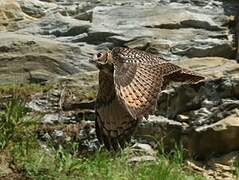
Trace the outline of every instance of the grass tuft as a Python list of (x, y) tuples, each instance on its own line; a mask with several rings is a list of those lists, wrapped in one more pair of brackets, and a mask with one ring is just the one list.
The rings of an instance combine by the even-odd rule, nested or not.
[(38, 92), (42, 92), (47, 91), (52, 88), (52, 85), (43, 85), (45, 86), (38, 84), (9, 84), (5, 85), (1, 85), (0, 88), (0, 97), (3, 96), (7, 95), (11, 95), (23, 97), (27, 97), (33, 94)]
[(20, 98), (18, 97), (14, 97), (11, 101), (7, 103), (5, 110), (6, 111), (0, 112), (0, 149), (4, 149), (8, 144), (12, 140), (16, 141), (21, 140), (24, 136), (28, 134), (29, 132), (27, 127), (31, 126), (33, 123), (32, 119), (30, 119), (27, 115), (28, 110), (25, 106), (25, 102)]

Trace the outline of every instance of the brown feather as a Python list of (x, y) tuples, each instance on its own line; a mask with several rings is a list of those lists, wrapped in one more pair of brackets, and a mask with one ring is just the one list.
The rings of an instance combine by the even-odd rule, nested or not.
[[(205, 78), (187, 69), (183, 69), (178, 66), (163, 60), (159, 57), (142, 51), (126, 48), (114, 48), (111, 52), (107, 52), (107, 56), (100, 56), (100, 61), (106, 62), (110, 62), (110, 64), (99, 65), (100, 69), (99, 78), (99, 89), (96, 102), (96, 112), (97, 116), (96, 123), (96, 130), (97, 136), (100, 142), (105, 144), (106, 148), (116, 150), (120, 147), (124, 146), (126, 140), (128, 140), (136, 128), (138, 123), (143, 117), (147, 118), (149, 114), (154, 113), (155, 108), (158, 98), (159, 93), (172, 81), (196, 83), (204, 79)], [(104, 59), (104, 57), (110, 57), (110, 59)]]
[(99, 88), (96, 101), (96, 112), (97, 118), (95, 123), (96, 131), (97, 136), (100, 142), (101, 143), (105, 144), (106, 148), (110, 150), (117, 150), (125, 145), (125, 142), (130, 139), (131, 136), (137, 126), (138, 120), (133, 118), (121, 103), (119, 103), (118, 98), (116, 98), (113, 79), (113, 73), (106, 73), (102, 69), (99, 74)]

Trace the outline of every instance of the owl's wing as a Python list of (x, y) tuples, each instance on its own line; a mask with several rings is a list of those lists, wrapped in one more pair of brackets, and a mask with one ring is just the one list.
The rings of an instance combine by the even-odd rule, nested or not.
[(131, 136), (136, 128), (138, 123), (138, 119), (134, 119), (123, 105), (119, 101), (115, 93), (114, 82), (113, 77), (113, 73), (106, 73), (101, 70), (99, 74), (99, 88), (97, 96), (95, 105), (96, 115), (96, 119), (95, 123), (96, 133), (98, 139), (100, 143), (105, 145), (108, 150), (117, 150), (120, 148), (124, 147), (125, 143), (129, 141)]
[(127, 63), (122, 63), (115, 68), (114, 77), (114, 82), (117, 95), (121, 103), (125, 105), (126, 109), (131, 113), (132, 117), (142, 119), (140, 118), (146, 117), (154, 112), (158, 97), (158, 95), (165, 86), (166, 81), (164, 81), (164, 77), (168, 76), (171, 74), (178, 72), (182, 70), (181, 68), (173, 64), (166, 62), (152, 63), (146, 64), (148, 63), (133, 63), (138, 60), (130, 59), (124, 62)]

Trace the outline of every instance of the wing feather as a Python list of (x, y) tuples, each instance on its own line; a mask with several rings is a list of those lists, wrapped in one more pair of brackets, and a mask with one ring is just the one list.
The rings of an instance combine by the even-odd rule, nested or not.
[[(139, 118), (146, 117), (154, 110), (157, 101), (158, 95), (162, 89), (164, 81), (163, 77), (169, 74), (180, 70), (181, 68), (175, 65), (167, 63), (141, 64), (123, 63), (121, 67), (116, 68), (114, 74), (114, 81), (115, 85), (116, 93), (120, 101), (125, 105), (127, 110), (129, 111), (133, 118)], [(121, 80), (124, 79), (124, 81)]]
[(170, 81), (178, 81), (182, 82), (187, 81), (190, 83), (195, 83), (205, 78), (189, 70), (183, 69), (176, 65), (167, 61), (162, 60), (160, 57), (141, 51), (133, 49), (125, 48), (114, 48), (112, 51), (113, 62), (114, 66), (114, 83), (116, 91), (116, 94), (120, 101), (126, 108), (132, 116), (134, 118), (140, 118), (146, 117), (153, 112), (154, 112), (158, 97), (158, 94), (168, 85)]

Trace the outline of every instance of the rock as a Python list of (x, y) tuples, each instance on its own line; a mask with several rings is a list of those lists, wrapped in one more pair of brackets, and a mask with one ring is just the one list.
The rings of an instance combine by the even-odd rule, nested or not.
[(188, 150), (191, 155), (192, 156), (196, 156), (195, 155), (200, 158), (204, 157), (203, 158), (217, 154), (230, 152), (231, 151), (238, 150), (239, 148), (239, 141), (237, 140), (239, 135), (239, 116), (238, 114), (234, 114), (227, 117), (213, 124), (200, 127), (191, 130), (186, 133), (188, 134), (184, 136), (184, 144), (185, 146)]
[(39, 18), (45, 15), (47, 11), (47, 10), (57, 8), (57, 5), (54, 3), (44, 2), (37, 0), (17, 0), (23, 12), (30, 16), (37, 18)]
[(44, 124), (53, 124), (51, 125), (62, 123), (71, 123), (76, 122), (76, 120), (74, 116), (67, 117), (67, 115), (63, 113), (54, 113), (50, 114), (48, 113), (46, 114), (42, 117), (40, 122)]
[(193, 171), (205, 172), (205, 169), (203, 168), (203, 164), (199, 162), (191, 160), (187, 160), (186, 163), (189, 168), (195, 170)]
[(177, 115), (177, 120), (180, 122), (188, 122), (190, 118), (188, 118), (190, 117), (182, 114), (178, 114), (180, 115)]
[(223, 156), (213, 158), (209, 160), (208, 159), (208, 163), (212, 164), (215, 163), (225, 165), (230, 166), (232, 167), (239, 159), (239, 153), (238, 151), (234, 151), (232, 152), (231, 152), (227, 154), (221, 155)]
[(223, 153), (239, 149), (236, 139), (238, 132), (237, 124), (239, 121), (238, 113), (239, 107), (238, 95), (239, 79), (238, 75), (239, 73), (239, 67), (237, 63), (233, 61), (216, 57), (211, 58), (205, 57), (207, 58), (199, 58), (185, 59), (176, 63), (178, 65), (185, 68), (189, 68), (207, 76), (208, 80), (205, 81), (196, 85), (190, 85), (188, 84), (171, 86), (171, 88), (163, 91), (158, 101), (157, 115), (162, 115), (176, 121), (185, 122), (186, 126), (182, 130), (181, 136), (185, 141), (185, 146), (191, 155), (196, 157), (203, 158), (210, 156), (210, 155)]
[[(238, 100), (234, 99), (239, 96), (237, 88), (238, 88), (239, 82), (237, 78), (220, 78), (206, 81), (200, 84), (193, 85), (185, 84), (180, 86), (176, 86), (171, 89), (163, 91), (160, 96), (158, 102), (158, 106), (156, 112), (157, 115), (162, 115), (171, 119), (175, 119), (178, 115), (182, 114), (189, 117), (188, 121), (195, 122), (201, 118), (205, 117), (213, 122), (219, 119), (221, 119), (233, 113), (235, 108), (238, 108)], [(205, 123), (210, 123), (209, 121)]]
[(234, 164), (238, 158), (238, 153), (237, 151), (226, 154), (216, 158), (211, 158), (203, 162), (201, 162), (193, 160), (188, 160), (186, 161), (188, 168), (192, 169), (191, 170), (199, 172), (209, 179), (229, 179), (227, 180), (237, 179), (237, 178), (234, 173), (235, 169)]
[[(166, 90), (162, 92), (158, 102), (158, 109), (156, 113), (172, 119), (181, 114), (189, 116), (189, 121), (195, 121), (195, 116), (191, 116), (187, 113), (186, 115), (185, 112), (189, 112), (192, 113), (192, 110), (200, 109), (202, 106), (201, 112), (205, 114), (206, 118), (213, 119), (205, 112), (214, 112), (214, 114), (220, 112), (225, 101), (221, 99), (232, 99), (234, 102), (234, 108), (237, 107), (237, 102), (233, 99), (238, 96), (238, 78), (239, 66), (236, 62), (221, 58), (216, 57), (212, 58), (206, 57), (204, 58), (195, 58), (182, 60), (177, 62), (176, 64), (182, 67), (191, 69), (206, 76), (207, 80), (204, 82), (194, 85), (185, 84), (181, 86), (174, 86), (173, 88)], [(220, 105), (222, 107), (215, 109), (215, 107)], [(229, 114), (224, 114), (222, 118)], [(204, 106), (208, 106), (206, 110)], [(231, 106), (230, 110), (234, 109)], [(194, 113), (199, 114), (200, 112), (196, 112)], [(211, 105), (207, 104), (211, 102)]]
[(32, 19), (23, 12), (20, 6), (17, 2), (16, 0), (0, 0), (0, 31), (13, 31), (18, 29), (24, 25), (21, 24), (28, 23), (32, 20)]
[(139, 143), (135, 143), (132, 147), (129, 148), (127, 152), (128, 154), (128, 163), (141, 163), (145, 162), (156, 161), (157, 159), (157, 152), (148, 144)]
[(188, 58), (190, 59), (185, 58), (179, 61), (178, 61), (174, 63), (178, 65), (181, 67), (191, 69), (194, 71), (206, 76), (208, 79), (217, 78), (228, 77), (239, 78), (239, 64), (236, 62), (232, 60), (227, 59), (218, 57), (203, 57), (201, 58)]
[(9, 161), (12, 159), (10, 158), (9, 154), (4, 154), (4, 152), (2, 152), (0, 158), (0, 170), (1, 174), (0, 177), (3, 177), (8, 175), (14, 172), (13, 171), (12, 169), (11, 169)]
[(167, 118), (160, 116), (149, 116), (148, 120), (143, 120), (139, 125), (135, 133), (134, 137), (140, 142), (144, 143), (148, 143), (154, 147), (158, 145), (158, 143), (163, 143), (165, 147), (165, 149), (173, 147), (178, 141), (180, 139), (181, 133), (183, 129), (184, 128), (182, 123), (167, 119)]
[(80, 13), (74, 16), (75, 19), (84, 20), (84, 21), (88, 21), (92, 22), (92, 18), (93, 12), (94, 11), (90, 10), (82, 13)]
[(65, 136), (64, 132), (59, 130), (55, 130), (52, 135), (56, 143), (59, 145), (63, 144), (65, 140)]
[(0, 48), (1, 55), (0, 56), (1, 65), (0, 70), (0, 84), (7, 83), (38, 82), (51, 80), (63, 76), (74, 74), (80, 72), (84, 72), (89, 71), (96, 70), (95, 66), (89, 63), (88, 60), (90, 56), (90, 50), (85, 49), (76, 45), (58, 42), (56, 41), (38, 37), (30, 35), (23, 35), (12, 33), (0, 33), (0, 39), (1, 43)]
[(50, 142), (55, 142), (54, 146), (58, 146), (60, 145), (64, 147), (68, 146), (72, 147), (72, 142), (76, 142), (78, 146), (77, 147), (78, 152), (79, 154), (92, 152), (98, 150), (100, 145), (99, 144), (98, 140), (97, 140), (94, 128), (94, 122), (90, 121), (82, 121), (78, 123), (66, 124), (58, 124), (58, 126), (53, 126), (50, 124), (42, 124), (38, 130), (39, 135), (41, 139)]
[[(227, 16), (223, 14), (223, 7), (211, 5), (210, 9), (202, 8), (202, 5), (198, 6), (196, 3), (192, 6), (182, 3), (167, 3), (166, 5), (162, 3), (155, 4), (151, 1), (148, 5), (142, 4), (134, 7), (134, 11), (132, 11), (132, 4), (126, 5), (107, 7), (98, 7), (94, 8), (93, 13), (92, 27), (90, 33), (98, 34), (103, 36), (98, 44), (107, 41), (113, 42), (114, 44), (119, 46), (125, 45), (131, 47), (143, 48), (149, 44), (148, 51), (152, 51), (157, 53), (166, 54), (168, 58), (177, 59), (182, 56), (192, 57), (213, 56), (218, 56), (230, 58), (234, 58), (235, 52), (232, 42), (227, 39), (231, 36), (224, 25), (228, 22)], [(89, 43), (94, 43), (95, 39), (90, 38), (79, 39), (79, 41), (85, 41)], [(209, 5), (207, 2), (205, 6)]]
[[(94, 101), (91, 100), (92, 96), (91, 91), (97, 91), (92, 88), (91, 84), (84, 83), (79, 83), (78, 86), (72, 86), (68, 85), (63, 87), (54, 87), (46, 92), (39, 93), (31, 96), (31, 100), (27, 103), (27, 107), (31, 109), (31, 110), (35, 112), (39, 112), (45, 114), (41, 119), (41, 123), (48, 124), (53, 124), (66, 123), (66, 124), (79, 122), (83, 120), (95, 121)], [(93, 95), (95, 98), (95, 93)]]
[(133, 154), (137, 154), (137, 155), (141, 154), (142, 156), (142, 154), (147, 155), (156, 156), (156, 151), (154, 150), (153, 149), (149, 144), (136, 143), (131, 147), (131, 152), (132, 150)]
[(33, 111), (47, 113), (51, 113), (58, 112), (60, 111), (60, 107), (59, 103), (61, 98), (61, 95), (63, 91), (63, 89), (61, 90), (57, 90), (57, 89), (45, 93), (41, 93), (33, 95), (32, 96), (31, 101), (27, 103), (27, 107), (33, 110)]
[(66, 17), (61, 15), (60, 13), (49, 13), (48, 15), (28, 25), (29, 26), (18, 31), (20, 33), (29, 34), (29, 33), (34, 35), (38, 34), (43, 35), (53, 35), (53, 37), (68, 36), (74, 36), (87, 32), (90, 27), (90, 23), (87, 21), (76, 20), (69, 16)]
[[(81, 2), (77, 1), (71, 3), (66, 6), (65, 5), (61, 5), (58, 9), (58, 12), (65, 16), (71, 16), (75, 18), (76, 19), (83, 20), (92, 21), (92, 9), (97, 6), (103, 5), (104, 4), (99, 1), (79, 1)], [(59, 7), (59, 2), (58, 5)]]
[(127, 161), (130, 163), (139, 163), (152, 161), (156, 161), (156, 158), (152, 156), (136, 156), (131, 158)]
[(10, 152), (9, 152), (5, 150), (1, 150), (0, 157), (0, 178), (3, 179), (26, 179), (25, 175), (23, 175), (25, 174), (19, 171), (17, 171), (17, 167), (12, 163), (13, 159), (11, 156)]

